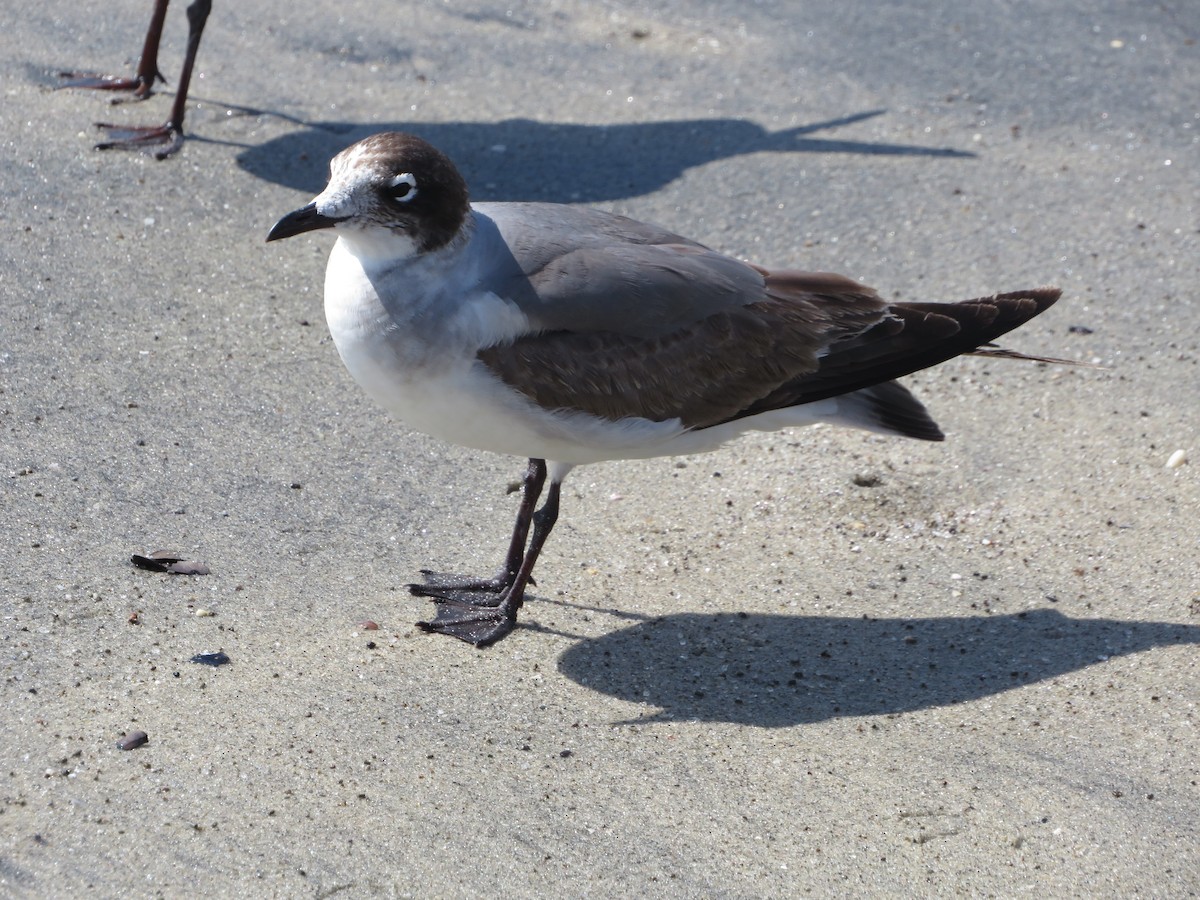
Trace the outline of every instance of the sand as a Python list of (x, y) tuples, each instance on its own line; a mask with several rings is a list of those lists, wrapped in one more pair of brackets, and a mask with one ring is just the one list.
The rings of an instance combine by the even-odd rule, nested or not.
[[(125, 72), (137, 58), (149, 2), (114, 0), (95, 21), (62, 0), (22, 8), (0, 35), (4, 93), (0, 275), (0, 521), (6, 558), (0, 583), (0, 893), (6, 896), (998, 896), (1193, 896), (1199, 891), (1200, 373), (1199, 28), (1180, 7), (1037, 2), (1012, 7), (768, 2), (460, 4), (217, 2), (201, 52), (183, 151), (171, 160), (92, 151), (94, 119), (158, 123), (172, 95), (112, 108), (99, 94), (49, 90), (60, 68)], [(448, 447), (389, 420), (354, 387), (326, 333), (320, 299), (328, 233), (265, 245), (269, 226), (320, 190), (330, 154), (382, 129), (414, 130), (457, 161), (478, 199), (544, 199), (614, 208), (764, 264), (839, 271), (903, 299), (952, 300), (1053, 283), (1064, 300), (1006, 341), (1012, 348), (1100, 364), (1092, 369), (961, 359), (908, 380), (949, 435), (939, 446), (828, 428), (755, 436), (709, 456), (599, 465), (573, 472), (520, 629), (486, 652), (414, 629), (433, 610), (404, 590), (422, 567), (490, 572), (506, 544), (522, 462)], [(162, 547), (209, 565), (204, 577), (143, 572), (129, 558)], [(182, 5), (170, 10), (161, 67), (174, 82), (185, 29)], [(220, 650), (231, 662), (215, 669), (189, 660)], [(139, 729), (149, 741), (125, 751), (117, 743)]]

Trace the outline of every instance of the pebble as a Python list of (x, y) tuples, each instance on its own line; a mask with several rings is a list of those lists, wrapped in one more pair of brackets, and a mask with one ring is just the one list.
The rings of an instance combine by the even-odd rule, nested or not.
[(128, 733), (116, 743), (119, 750), (126, 751), (138, 748), (148, 742), (148, 736), (146, 732), (140, 730), (136, 730)]
[(358, 623), (358, 627), (362, 630), (367, 630), (369, 631), (378, 630), (379, 627), (377, 623), (371, 620), (363, 620)]
[(231, 662), (230, 657), (222, 651), (211, 653), (198, 654), (190, 658), (190, 662), (216, 667), (222, 666)]
[(163, 571), (171, 574), (204, 575), (210, 574), (210, 570), (206, 563), (198, 560), (186, 560), (180, 554), (166, 550), (157, 550), (145, 555), (135, 554), (131, 555), (131, 563), (139, 568), (155, 571)]
[(215, 612), (206, 608), (199, 608), (195, 610), (195, 617), (215, 617)]
[(1166, 463), (1166, 468), (1171, 469), (1176, 469), (1181, 467), (1188, 462), (1187, 452), (1183, 449), (1178, 449), (1171, 454)]

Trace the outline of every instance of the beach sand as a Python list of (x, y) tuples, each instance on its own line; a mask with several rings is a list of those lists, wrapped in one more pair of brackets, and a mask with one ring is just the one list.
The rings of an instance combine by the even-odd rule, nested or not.
[[(0, 274), (0, 522), (6, 559), (0, 585), (0, 895), (22, 897), (912, 896), (1194, 896), (1200, 888), (1200, 544), (1200, 232), (1200, 28), (1175, 8), (1034, 1), (1017, 7), (764, 2), (465, 4), (234, 4), (217, 0), (201, 49), (182, 151), (170, 160), (94, 151), (91, 121), (161, 122), (172, 96), (111, 108), (100, 94), (49, 90), (60, 68), (125, 72), (135, 61), (150, 3), (113, 0), (96, 22), (61, 0), (15, 13), (0, 39), (4, 94)], [(268, 228), (320, 190), (329, 156), (365, 134), (406, 129), (431, 140), (460, 165), (476, 199), (580, 202), (633, 215), (763, 264), (842, 272), (899, 299), (944, 301), (1057, 283), (1064, 299), (1005, 341), (1006, 347), (1099, 364), (1095, 368), (962, 359), (907, 379), (949, 436), (935, 445), (830, 428), (757, 435), (709, 456), (596, 465), (573, 472), (519, 629), (487, 651), (416, 630), (433, 608), (405, 591), (422, 568), (491, 572), (505, 548), (524, 462), (448, 447), (392, 422), (353, 385), (327, 335), (320, 300), (329, 233), (266, 245)], [(204, 577), (135, 569), (129, 556), (162, 548), (208, 564)], [(171, 8), (160, 66), (174, 83), (185, 29), (182, 4)], [(215, 669), (189, 660), (219, 650), (231, 661)], [(136, 729), (149, 741), (128, 751), (116, 744)]]

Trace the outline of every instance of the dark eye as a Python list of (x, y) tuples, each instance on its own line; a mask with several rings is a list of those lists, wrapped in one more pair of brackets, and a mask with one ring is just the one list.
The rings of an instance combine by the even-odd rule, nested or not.
[(417, 195), (416, 178), (410, 173), (401, 173), (392, 179), (386, 191), (389, 197), (395, 200), (406, 202), (410, 201)]

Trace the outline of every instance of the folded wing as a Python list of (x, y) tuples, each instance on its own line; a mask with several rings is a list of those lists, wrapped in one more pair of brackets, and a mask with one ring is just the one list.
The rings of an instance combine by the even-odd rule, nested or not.
[(836, 274), (762, 270), (692, 244), (650, 244), (618, 247), (580, 247), (549, 259), (527, 274), (533, 297), (520, 305), (538, 331), (479, 351), (477, 359), (497, 377), (542, 407), (582, 412), (613, 421), (635, 416), (655, 421), (678, 419), (689, 428), (700, 429), (769, 411), (847, 394), (889, 430), (934, 440), (941, 434), (919, 402), (892, 380), (980, 348), (1047, 309), (1060, 295), (1050, 287), (953, 303), (886, 303), (872, 289)]

